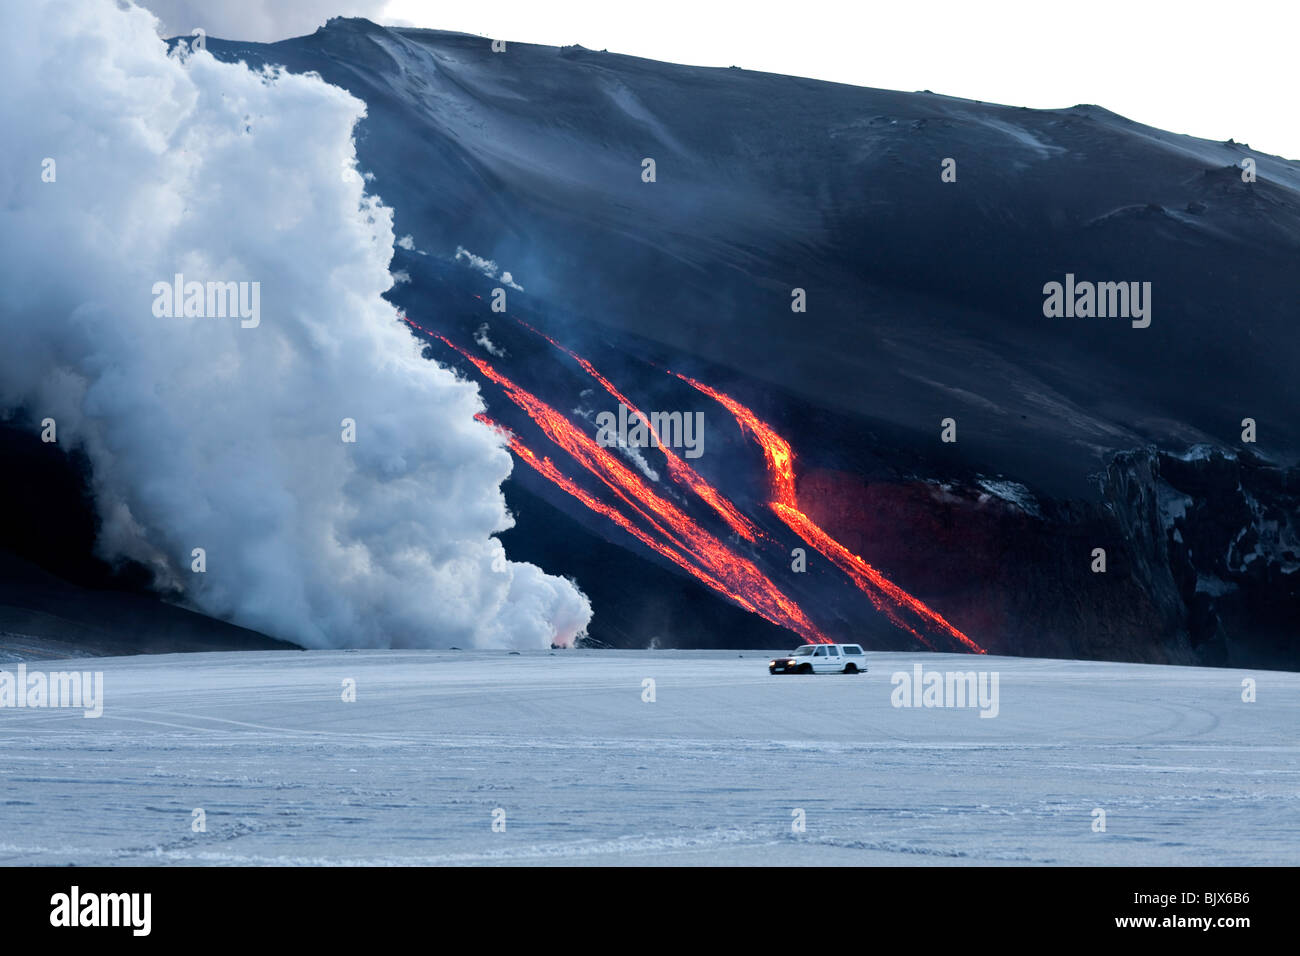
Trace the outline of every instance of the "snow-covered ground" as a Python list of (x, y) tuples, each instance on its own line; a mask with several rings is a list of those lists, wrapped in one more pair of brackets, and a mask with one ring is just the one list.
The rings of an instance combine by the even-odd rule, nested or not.
[[(9, 864), (1210, 864), (1297, 863), (1300, 842), (1300, 674), (940, 655), (872, 654), (867, 676), (769, 677), (764, 652), (583, 651), (533, 653), (428, 651), (195, 654), (86, 660), (79, 666), (104, 672), (104, 716), (85, 720), (80, 711), (0, 709), (0, 863)], [(889, 675), (921, 663), (928, 669), (998, 672), (999, 715), (982, 719), (976, 709), (894, 708)], [(1241, 700), (1245, 677), (1257, 680), (1257, 701)], [(196, 808), (206, 813), (206, 833), (191, 830)], [(1106, 811), (1106, 832), (1094, 832), (1094, 808)], [(45, 661), (28, 665), (54, 671), (79, 665)], [(356, 681), (356, 702), (342, 701), (347, 679)], [(795, 810), (803, 810), (806, 832), (792, 832)], [(643, 700), (645, 679), (654, 680), (654, 702)], [(504, 833), (492, 829), (496, 810), (504, 811)]]

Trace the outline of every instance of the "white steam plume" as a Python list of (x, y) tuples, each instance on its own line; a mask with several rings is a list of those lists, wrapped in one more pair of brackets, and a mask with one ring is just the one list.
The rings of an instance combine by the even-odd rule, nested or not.
[[(62, 447), (83, 446), (92, 460), (103, 553), (147, 561), (203, 611), (308, 646), (538, 646), (570, 642), (590, 621), (590, 604), (573, 583), (507, 560), (494, 534), (512, 525), (499, 489), (512, 464), (498, 437), (471, 417), (482, 407), (476, 387), (419, 356), (418, 346), (380, 295), (391, 286), (392, 216), (355, 173), (352, 130), (365, 104), (314, 76), (257, 74), (197, 51), (184, 62), (167, 55), (150, 13), (106, 0), (45, 0), (6, 6), (0, 37), (0, 123), (7, 138), (0, 178), (4, 226), (0, 257), (0, 410), (25, 407), (37, 418), (54, 417)], [(153, 287), (178, 273), (191, 282), (260, 282), (260, 325), (246, 329), (238, 318), (156, 318)], [(191, 572), (193, 548), (206, 550), (206, 573)], [(342, 441), (343, 419), (355, 420), (356, 443)]]

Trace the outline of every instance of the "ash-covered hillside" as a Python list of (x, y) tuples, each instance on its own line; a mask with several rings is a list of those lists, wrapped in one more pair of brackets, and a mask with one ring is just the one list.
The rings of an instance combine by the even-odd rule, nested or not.
[[(1300, 168), (1237, 143), (1211, 143), (1144, 127), (1092, 105), (1042, 112), (933, 95), (864, 89), (747, 71), (676, 66), (590, 50), (507, 43), (498, 53), (485, 38), (335, 20), (314, 35), (269, 46), (211, 43), (217, 57), (319, 72), (368, 103), (357, 137), (361, 165), (412, 241), (393, 266), (411, 277), (392, 296), (423, 327), (444, 332), (563, 412), (615, 406), (573, 362), (520, 329), (521, 317), (590, 361), (645, 408), (705, 410), (709, 442), (697, 469), (777, 538), (781, 547), (744, 550), (831, 636), (899, 647), (917, 639), (862, 599), (861, 588), (814, 547), (804, 577), (791, 570), (787, 551), (806, 542), (771, 516), (762, 453), (724, 410), (663, 373), (682, 371), (747, 404), (792, 444), (799, 506), (829, 534), (989, 650), (1019, 654), (1296, 666), (1300, 540), (1296, 511), (1300, 343), (1292, 328), (1300, 286)], [(594, 601), (593, 637), (617, 644), (779, 645), (791, 636), (746, 613), (521, 464), (508, 490), (520, 525), (505, 537), (511, 552), (575, 576)], [(1044, 284), (1077, 281), (1150, 283), (1148, 326), (1127, 317), (1045, 317)], [(476, 368), (435, 341), (428, 354), (482, 380), (488, 407), (541, 452), (555, 450)], [(506, 289), (507, 312), (491, 312), (491, 289)], [(804, 289), (806, 312), (792, 312), (793, 290)], [(1255, 420), (1256, 443), (1241, 441), (1246, 418)], [(951, 418), (957, 441), (943, 442), (942, 421)]]
[[(357, 146), (373, 190), (397, 210), (397, 227), (431, 255), (453, 256), (458, 246), (510, 270), (529, 298), (575, 315), (574, 348), (599, 335), (633, 337), (898, 435), (926, 454), (943, 416), (960, 419), (959, 443), (936, 452), (948, 460), (1015, 476), (1049, 495), (1083, 495), (1112, 450), (1151, 444), (1185, 449), (1197, 441), (1237, 449), (1243, 416), (1260, 421), (1258, 451), (1288, 461), (1300, 447), (1293, 306), (1300, 291), (1300, 166), (1232, 143), (1211, 143), (1140, 126), (1092, 105), (1041, 112), (920, 93), (882, 91), (733, 69), (684, 67), (594, 51), (513, 43), (495, 54), (485, 38), (429, 31), (384, 29), (362, 20), (335, 20), (314, 35), (264, 47), (212, 42), (215, 55), (318, 72), (368, 103)], [(1070, 274), (1081, 280), (1151, 282), (1152, 323), (1140, 331), (1123, 319), (1045, 319), (1043, 286)], [(793, 288), (807, 290), (807, 313), (791, 313)], [(655, 159), (656, 182), (642, 182), (643, 159)], [(944, 159), (955, 159), (956, 182), (941, 181)], [(1254, 161), (1258, 181), (1243, 183), (1240, 164)]]
[[(211, 43), (215, 56), (316, 72), (365, 100), (369, 114), (357, 132), (360, 165), (414, 244), (393, 265), (412, 277), (393, 297), (427, 328), (446, 330), (562, 411), (581, 406), (593, 382), (519, 334), (521, 315), (594, 362), (648, 409), (706, 408), (711, 441), (698, 470), (752, 512), (764, 515), (762, 457), (726, 414), (667, 382), (662, 367), (691, 373), (757, 409), (794, 447), (800, 507), (843, 544), (991, 651), (1178, 662), (1295, 664), (1300, 552), (1296, 510), (1300, 345), (1292, 325), (1300, 287), (1300, 168), (1237, 143), (1211, 143), (1140, 126), (1092, 105), (1042, 112), (933, 95), (864, 89), (747, 71), (676, 66), (575, 47), (555, 48), (432, 31), (385, 29), (361, 20), (335, 20), (314, 35), (267, 46)], [(791, 638), (702, 585), (521, 465), (509, 491), (520, 525), (505, 537), (511, 552), (575, 576), (594, 600), (593, 637), (621, 645), (789, 643)], [(832, 636), (903, 647), (916, 638), (891, 624), (815, 548), (807, 577), (796, 577), (784, 552), (804, 542), (774, 521), (782, 547), (755, 559)], [(1081, 281), (1150, 282), (1149, 326), (1123, 318), (1045, 318), (1043, 285), (1070, 275)], [(531, 424), (484, 382), (485, 399), (523, 433)], [(507, 288), (508, 313), (490, 311), (491, 288)], [(1241, 443), (1244, 418), (1256, 420), (1257, 443)], [(474, 273), (475, 257), (497, 264), (494, 277)], [(792, 289), (804, 289), (807, 312), (792, 312)], [(478, 371), (440, 346), (430, 355)], [(943, 419), (954, 419), (956, 442), (942, 442)], [(1094, 548), (1106, 549), (1106, 572), (1095, 572)], [(586, 405), (614, 407), (609, 396), (588, 394)]]
[[(1300, 297), (1300, 163), (1141, 126), (1093, 105), (1036, 111), (919, 92), (892, 92), (747, 71), (679, 66), (584, 49), (507, 42), (499, 53), (487, 38), (336, 19), (313, 35), (267, 45), (208, 40), (217, 59), (319, 74), (367, 104), (356, 134), (359, 170), (395, 216), (394, 301), (428, 345), (425, 355), (480, 382), (489, 420), (514, 433), (516, 466), (505, 491), (518, 525), (503, 536), (509, 556), (573, 578), (592, 601), (591, 640), (617, 646), (778, 647), (820, 637), (888, 649), (982, 650), (1003, 654), (1295, 668), (1300, 661), (1300, 424), (1294, 308)], [(644, 410), (703, 415), (703, 453), (674, 465), (660, 449), (606, 449), (610, 462), (583, 443), (623, 398)], [(1045, 286), (1136, 282), (1130, 315), (1045, 315)], [(776, 440), (787, 443), (794, 464), (784, 473)]]

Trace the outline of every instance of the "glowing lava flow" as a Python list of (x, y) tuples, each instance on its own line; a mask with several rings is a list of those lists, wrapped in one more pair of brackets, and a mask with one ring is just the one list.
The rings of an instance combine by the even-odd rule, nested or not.
[[(564, 415), (515, 383), (485, 361), (454, 344), (444, 336), (423, 327), (403, 315), (407, 324), (447, 345), (472, 364), (535, 422), (542, 432), (645, 519), (660, 535), (679, 546), (670, 550), (690, 557), (684, 564), (660, 547), (654, 549), (742, 607), (773, 623), (791, 629), (809, 642), (830, 643), (829, 639), (816, 628), (795, 602), (780, 591), (754, 564), (733, 551), (669, 501), (661, 497), (619, 459), (570, 422)], [(530, 452), (520, 457), (535, 468), (544, 461)], [(560, 486), (570, 493), (580, 489), (571, 482)], [(537, 470), (551, 479), (545, 464)], [(577, 497), (591, 508), (585, 495)], [(595, 509), (609, 517), (609, 511)]]
[(982, 654), (986, 651), (935, 611), (890, 581), (864, 560), (839, 543), (798, 508), (793, 464), (794, 456), (790, 444), (756, 416), (751, 410), (734, 399), (680, 373), (673, 374), (720, 403), (731, 412), (742, 429), (750, 434), (761, 447), (768, 462), (775, 497), (769, 506), (793, 531), (842, 569), (875, 604), (895, 622), (928, 645), (928, 641), (898, 616), (897, 609), (879, 600), (875, 590), (934, 625), (974, 653)]
[(516, 317), (518, 323), (569, 356), (592, 377), (601, 384), (611, 396), (624, 405), (646, 425), (666, 459), (669, 472), (674, 481), (687, 488), (712, 507), (733, 530), (748, 541), (755, 542), (760, 533), (754, 524), (742, 515), (735, 506), (712, 486), (678, 455), (661, 441), (649, 418), (607, 379), (597, 371), (591, 363), (549, 336)]
[(536, 455), (517, 436), (485, 414), (479, 413), (474, 417), (507, 437), (511, 451), (522, 461), (548, 480), (575, 498), (590, 510), (611, 520), (649, 548), (666, 557), (717, 590), (725, 590), (720, 584), (692, 565), (678, 550), (655, 539), (635, 524), (621, 512), (587, 492), (560, 471), (549, 458)]

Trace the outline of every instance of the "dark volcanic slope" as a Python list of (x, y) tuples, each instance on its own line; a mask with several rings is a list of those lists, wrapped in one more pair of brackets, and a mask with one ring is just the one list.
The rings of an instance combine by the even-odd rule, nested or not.
[(98, 528), (88, 479), (90, 466), (83, 455), (67, 456), (57, 445), (41, 443), (31, 422), (0, 422), (0, 499), (5, 505), (0, 511), (0, 664), (16, 660), (191, 651), (294, 649), (292, 645), (166, 602), (148, 590), (149, 573), (140, 566), (111, 567), (94, 556), (94, 544)]
[[(467, 342), (484, 320), (498, 339), (510, 318), (489, 313), (484, 300), (496, 284), (453, 259), (459, 247), (501, 264), (526, 291), (511, 293), (511, 316), (526, 317), (592, 358), (652, 408), (688, 408), (691, 397), (664, 385), (664, 365), (699, 376), (750, 404), (792, 441), (800, 464), (799, 505), (838, 538), (997, 652), (1215, 663), (1297, 664), (1296, 456), (1300, 449), (1294, 307), (1300, 292), (1300, 169), (1286, 160), (1146, 128), (1091, 105), (1042, 112), (919, 93), (872, 90), (738, 70), (681, 67), (594, 51), (515, 44), (496, 54), (483, 38), (336, 19), (314, 35), (267, 46), (210, 41), (215, 56), (318, 72), (368, 103), (357, 137), (362, 166), (417, 247), (395, 261), (414, 278), (393, 295), (410, 314)], [(571, 571), (590, 590), (606, 587), (585, 543), (595, 533), (641, 562), (653, 559), (521, 469), (509, 492), (520, 518), (511, 553)], [(1126, 319), (1044, 318), (1042, 286), (1069, 273), (1082, 280), (1151, 282), (1151, 327), (1135, 330)], [(762, 506), (764, 472), (747, 439), (711, 407), (713, 448), (700, 469), (746, 507)], [(812, 579), (782, 579), (836, 636), (880, 633), (869, 606), (823, 565)], [(648, 612), (646, 585), (635, 601), (601, 600), (593, 635), (621, 644), (647, 643), (690, 604)], [(581, 404), (582, 381), (515, 341), (500, 366), (564, 411)], [(691, 633), (665, 643), (733, 643), (735, 635)], [(754, 556), (775, 577), (789, 564), (779, 553)], [(1241, 420), (1256, 419), (1259, 443), (1242, 446)], [(957, 420), (958, 442), (940, 443), (940, 420)], [(791, 313), (793, 288), (807, 290), (808, 313)], [(1091, 571), (1093, 548), (1108, 549), (1106, 574)], [(1245, 183), (1237, 166), (1250, 157), (1259, 181)], [(956, 182), (941, 181), (943, 159), (956, 160)], [(534, 497), (559, 510), (529, 519)], [(656, 161), (656, 182), (642, 181), (643, 159)], [(491, 413), (503, 414), (497, 393), (484, 388)]]
[[(1083, 475), (1103, 464), (1102, 451), (1143, 442), (1237, 441), (1242, 416), (1267, 420), (1261, 447), (1289, 457), (1300, 449), (1296, 374), (1300, 340), (1291, 330), (1300, 287), (1300, 168), (1239, 145), (1217, 144), (1152, 130), (1093, 106), (1039, 112), (926, 94), (873, 90), (745, 71), (682, 67), (588, 50), (514, 44), (494, 55), (483, 38), (429, 31), (385, 30), (363, 21), (334, 21), (315, 35), (262, 48), (215, 44), (218, 54), (318, 70), (370, 104), (358, 146), (375, 188), (397, 211), (397, 227), (433, 253), (453, 253), (458, 245), (504, 264), (528, 290), (601, 325), (634, 332), (801, 397), (931, 437), (948, 414), (967, 424), (963, 455), (1046, 487), (1079, 493)], [(1153, 282), (1152, 327), (1136, 331), (1120, 320), (1044, 319), (1042, 285), (1070, 271), (1082, 278)], [(1246, 185), (1232, 165), (1255, 158), (1261, 181)], [(809, 313), (791, 315), (790, 289), (808, 290)], [(957, 183), (941, 183), (941, 160), (957, 160)], [(640, 181), (644, 157), (656, 159), (657, 183)]]
[(161, 601), (154, 596), (109, 588), (84, 588), (56, 576), (0, 550), (0, 664), (12, 661), (96, 656), (213, 651), (296, 650), (294, 645)]

